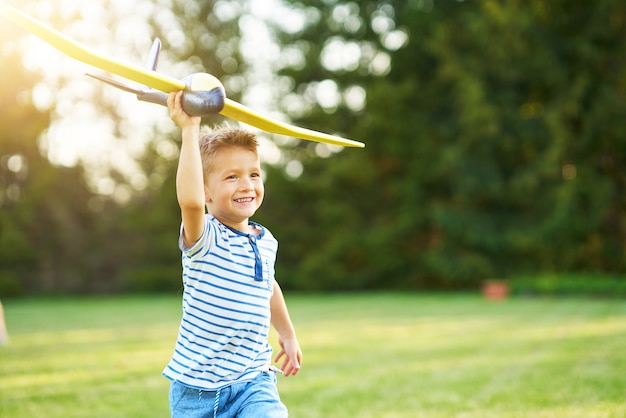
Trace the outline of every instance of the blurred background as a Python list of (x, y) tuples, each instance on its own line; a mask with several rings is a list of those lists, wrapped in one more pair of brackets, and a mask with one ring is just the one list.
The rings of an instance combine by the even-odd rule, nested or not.
[[(135, 64), (144, 63), (154, 36), (164, 41), (158, 70), (179, 79), (193, 72), (210, 72), (224, 83), (228, 96), (259, 111), (310, 128), (365, 142), (366, 149), (346, 149), (261, 133), (267, 198), (254, 219), (273, 231), (280, 244), (276, 276), (284, 289), (296, 291), (397, 290), (473, 290), (489, 279), (505, 279), (516, 293), (626, 294), (626, 3), (615, 0), (496, 1), (420, 0), (179, 1), (160, 0), (124, 1), (6, 1), (93, 49)], [(163, 107), (136, 101), (134, 97), (83, 76), (86, 71), (102, 73), (68, 57), (12, 23), (3, 20), (0, 31), (0, 296), (175, 291), (181, 288), (180, 254), (177, 245), (180, 216), (174, 188), (179, 133)], [(224, 119), (204, 119), (210, 125)]]

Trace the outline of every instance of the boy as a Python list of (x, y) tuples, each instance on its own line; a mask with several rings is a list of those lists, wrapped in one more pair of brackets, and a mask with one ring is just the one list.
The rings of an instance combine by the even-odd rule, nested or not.
[(256, 417), (287, 417), (287, 410), (280, 400), (276, 387), (275, 369), (270, 367), (272, 349), (267, 341), (270, 324), (277, 330), (281, 349), (274, 360), (284, 359), (280, 368), (286, 376), (298, 374), (302, 355), (281, 290), (274, 278), (274, 263), (278, 243), (266, 228), (249, 220), (262, 203), (264, 191), (255, 135), (238, 129), (224, 128), (200, 135), (200, 118), (187, 115), (181, 108), (182, 92), (170, 93), (168, 103), (171, 119), (182, 129), (182, 140), (176, 182), (177, 197), (181, 209), (182, 223), (179, 243), (183, 256), (183, 316), (173, 356), (163, 373), (171, 381), (170, 406), (172, 417)]

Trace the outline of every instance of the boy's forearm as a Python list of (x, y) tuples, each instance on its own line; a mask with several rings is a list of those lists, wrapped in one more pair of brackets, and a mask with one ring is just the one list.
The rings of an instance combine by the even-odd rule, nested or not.
[(272, 319), (272, 324), (278, 333), (278, 341), (280, 345), (280, 349), (274, 359), (275, 362), (283, 361), (280, 367), (285, 376), (295, 375), (299, 372), (302, 362), (302, 352), (299, 345), (295, 330), (291, 321), (281, 289), (275, 281), (274, 288), (274, 293), (271, 299), (270, 304)]
[(199, 132), (198, 127), (192, 125), (188, 125), (182, 128), (182, 141), (177, 172), (176, 181), (177, 198), (182, 210), (186, 208), (196, 208), (204, 210), (204, 188), (203, 181), (202, 166), (199, 147), (198, 143), (199, 139)]
[(169, 93), (167, 103), (171, 119), (182, 129), (182, 140), (176, 177), (176, 188), (177, 198), (181, 211), (183, 226), (183, 243), (188, 248), (194, 244), (201, 236), (203, 229), (204, 205), (205, 199), (202, 164), (199, 146), (201, 117), (188, 116), (182, 107), (182, 91)]
[(194, 245), (202, 234), (203, 228), (205, 194), (204, 189), (203, 174), (199, 146), (199, 127), (194, 124), (182, 126), (182, 141), (176, 179), (177, 198), (181, 211), (181, 215), (183, 226), (183, 232), (182, 237), (184, 245), (188, 248)]
[(295, 338), (296, 334), (295, 329), (290, 318), (286, 304), (280, 287), (275, 281), (274, 288), (274, 292), (270, 302), (271, 316), (271, 322), (274, 327), (280, 336), (284, 338)]

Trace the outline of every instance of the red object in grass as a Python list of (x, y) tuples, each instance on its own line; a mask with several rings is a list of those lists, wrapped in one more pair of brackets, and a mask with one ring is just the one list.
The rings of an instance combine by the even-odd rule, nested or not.
[(482, 293), (484, 297), (490, 300), (502, 300), (507, 298), (509, 293), (509, 287), (507, 281), (499, 280), (488, 280), (483, 283)]

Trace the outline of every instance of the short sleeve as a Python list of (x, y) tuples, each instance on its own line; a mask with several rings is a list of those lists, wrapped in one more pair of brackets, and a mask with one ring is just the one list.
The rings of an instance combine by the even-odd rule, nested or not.
[(205, 217), (204, 227), (202, 234), (195, 244), (189, 248), (185, 247), (183, 237), (183, 231), (184, 227), (181, 221), (181, 223), (178, 242), (179, 248), (185, 255), (191, 257), (199, 251), (206, 246), (210, 239), (210, 223), (207, 217)]

